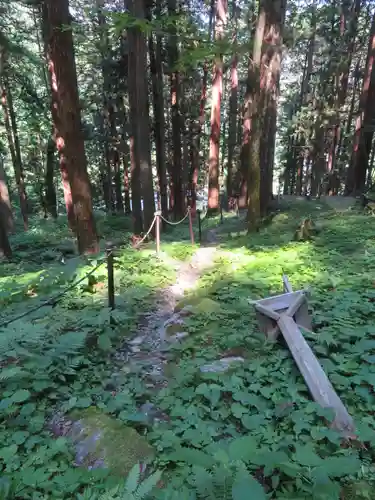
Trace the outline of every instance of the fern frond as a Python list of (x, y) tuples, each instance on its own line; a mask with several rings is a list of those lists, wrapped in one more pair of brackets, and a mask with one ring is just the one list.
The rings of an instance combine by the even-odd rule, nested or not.
[(136, 490), (138, 486), (140, 477), (140, 467), (139, 463), (136, 463), (131, 470), (127, 478), (125, 486), (125, 491), (128, 493), (134, 493)]
[(162, 471), (158, 470), (143, 481), (139, 486), (135, 492), (134, 496), (135, 496), (136, 500), (144, 500), (151, 492), (156, 486), (160, 480), (162, 476)]

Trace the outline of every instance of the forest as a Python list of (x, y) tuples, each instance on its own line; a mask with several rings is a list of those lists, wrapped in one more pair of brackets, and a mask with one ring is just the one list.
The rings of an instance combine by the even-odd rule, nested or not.
[[(370, 500), (375, 498), (375, 328), (375, 169), (375, 0), (0, 0), (0, 500), (32, 499), (120, 500), (249, 500)], [(265, 338), (254, 303), (281, 294), (285, 275), (308, 303), (309, 327), (297, 326), (353, 421), (353, 431), (346, 435), (336, 428), (333, 409), (315, 402), (284, 340)]]
[(98, 238), (93, 210), (101, 206), (107, 213), (131, 214), (136, 236), (148, 230), (156, 208), (175, 220), (181, 219), (189, 205), (195, 213), (197, 193), (205, 197), (209, 214), (216, 214), (221, 206), (247, 209), (249, 229), (256, 228), (266, 213), (274, 192), (315, 197), (324, 194), (360, 195), (372, 186), (374, 93), (373, 42), (375, 26), (372, 1), (311, 2), (296, 1), (232, 2), (223, 1), (179, 3), (171, 0), (164, 2), (70, 2), (1, 2), (1, 79), (2, 111), (1, 146), (2, 254), (12, 254), (7, 236), (13, 225), (13, 214), (20, 212), (27, 230), (29, 215), (43, 211), (46, 218), (67, 212), (69, 228), (76, 234), (80, 251), (95, 251)]

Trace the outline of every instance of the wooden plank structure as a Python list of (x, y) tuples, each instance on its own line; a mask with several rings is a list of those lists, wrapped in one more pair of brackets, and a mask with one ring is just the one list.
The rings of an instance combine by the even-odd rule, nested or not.
[(305, 291), (293, 292), (287, 277), (283, 275), (284, 294), (253, 302), (261, 329), (269, 339), (275, 340), (280, 332), (284, 338), (293, 357), (305, 381), (314, 400), (324, 408), (331, 408), (335, 413), (335, 418), (332, 427), (340, 431), (347, 437), (354, 437), (354, 423), (346, 408), (337, 394), (319, 362), (301, 333), (300, 327), (311, 331), (311, 321), (308, 311), (308, 305)]

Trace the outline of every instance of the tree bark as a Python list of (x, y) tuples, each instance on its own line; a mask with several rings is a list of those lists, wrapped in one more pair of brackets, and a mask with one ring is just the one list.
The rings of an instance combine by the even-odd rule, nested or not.
[(261, 141), (261, 161), (260, 210), (261, 214), (265, 216), (272, 193), (273, 170), (275, 146), (276, 128), (277, 110), (282, 52), (282, 36), (286, 7), (286, 0), (263, 0), (263, 7), (266, 13), (266, 24), (263, 37), (262, 54), (260, 73), (260, 85), (261, 93), (260, 98), (261, 102), (264, 128), (263, 141)]
[[(212, 88), (211, 121), (210, 148), (209, 151), (209, 174), (208, 197), (208, 213), (213, 214), (219, 210), (219, 165), (220, 143), (221, 102), (223, 87), (223, 57), (220, 53), (215, 60), (213, 81)], [(215, 40), (219, 42), (224, 38), (224, 31), (227, 19), (227, 9), (228, 7), (227, 0), (216, 0), (215, 25)]]
[[(184, 194), (182, 188), (182, 155), (180, 107), (180, 76), (177, 69), (178, 57), (177, 34), (174, 22), (171, 28), (171, 32), (169, 39), (168, 53), (169, 53), (171, 103), (172, 125), (172, 139), (173, 161), (171, 172), (171, 189), (172, 193), (171, 198), (173, 205), (172, 207), (175, 219), (182, 217), (184, 213)], [(175, 17), (177, 12), (177, 0), (168, 0), (168, 13), (170, 17)]]
[(58, 106), (56, 100), (57, 94), (53, 92), (53, 87), (56, 87), (56, 83), (53, 79), (54, 71), (50, 63), (50, 59), (48, 51), (49, 42), (52, 35), (52, 28), (49, 21), (46, 2), (43, 2), (42, 7), (42, 31), (45, 57), (48, 68), (48, 82), (46, 79), (46, 89), (48, 93), (51, 96), (50, 107), (52, 119), (52, 137), (55, 143), (59, 158), (59, 163), (65, 204), (69, 227), (74, 232), (76, 228), (76, 223), (71, 188), (69, 181), (65, 158), (60, 153), (60, 149), (57, 144), (57, 126), (59, 123), (60, 119), (58, 115)]
[[(195, 127), (191, 124), (191, 154), (190, 152), (191, 160), (191, 204), (192, 212), (195, 213), (196, 209), (196, 196), (200, 167), (200, 162), (202, 139), (202, 134), (205, 128), (205, 111), (207, 99), (208, 67), (207, 61), (205, 61), (203, 65), (203, 73), (201, 94), (200, 101), (199, 118), (197, 132), (195, 132)], [(211, 0), (210, 3), (209, 26), (208, 35), (208, 41), (210, 44), (212, 37), (212, 31), (215, 8), (215, 0)]]
[(4, 256), (9, 259), (12, 257), (12, 252), (8, 236), (7, 219), (7, 207), (5, 203), (0, 199), (0, 258)]
[(260, 153), (261, 131), (260, 87), (260, 78), (262, 51), (262, 46), (266, 25), (266, 20), (267, 14), (264, 3), (261, 2), (253, 45), (253, 52), (252, 57), (249, 62), (250, 66), (248, 71), (247, 92), (245, 98), (245, 110), (244, 114), (245, 130), (251, 131), (251, 136), (248, 140), (249, 154), (248, 159), (249, 163), (248, 168), (247, 188), (248, 226), (249, 231), (256, 229), (258, 227), (260, 216)]
[(7, 234), (13, 231), (14, 227), (14, 222), (11, 204), (6, 176), (2, 157), (0, 159), (0, 203), (2, 212), (1, 216), (2, 224), (5, 228)]
[(337, 118), (333, 128), (333, 141), (329, 152), (328, 165), (328, 171), (331, 172), (335, 169), (336, 160), (338, 157), (338, 148), (341, 140), (342, 132), (342, 126), (340, 122), (340, 110), (345, 104), (348, 87), (349, 77), (353, 54), (355, 49), (355, 42), (357, 33), (358, 19), (362, 4), (362, 0), (356, 0), (351, 4), (351, 0), (343, 0), (340, 21), (341, 53), (340, 57), (343, 62), (337, 70), (336, 81), (336, 97), (335, 106)]
[[(156, 41), (154, 41), (152, 32), (149, 37), (150, 71), (151, 69), (153, 101), (154, 121), (154, 130), (156, 153), (156, 158), (160, 199), (160, 207), (163, 215), (166, 219), (168, 215), (168, 205), (167, 182), (166, 168), (165, 147), (165, 121), (164, 108), (163, 85), (162, 50), (162, 37), (159, 35), (156, 36)], [(161, 14), (161, 0), (157, 0), (156, 15), (158, 18)]]
[(16, 118), (9, 83), (6, 72), (6, 54), (4, 49), (0, 47), (0, 86), (1, 100), (4, 116), (5, 127), (14, 170), (15, 178), (19, 196), (21, 213), (23, 220), (25, 230), (28, 230), (28, 214), (27, 197), (25, 187), (24, 177), (19, 139)]
[(64, 172), (66, 172), (71, 189), (75, 228), (80, 253), (93, 252), (98, 251), (98, 239), (93, 215), (91, 187), (87, 170), (87, 163), (81, 126), (80, 106), (71, 26), (68, 0), (45, 0), (46, 14), (46, 19), (49, 25), (47, 49), (49, 70), (51, 75), (53, 105), (56, 120), (54, 124), (56, 142)]
[[(129, 81), (129, 95), (131, 114), (132, 137), (131, 144), (132, 171), (131, 173), (134, 231), (139, 234), (143, 229), (147, 232), (153, 220), (155, 209), (151, 160), (149, 112), (148, 106), (147, 63), (147, 48), (145, 36), (137, 25), (128, 29), (129, 53), (129, 66), (132, 70)], [(128, 3), (130, 14), (140, 20), (145, 20), (145, 10), (143, 0), (130, 0)], [(142, 215), (140, 211), (142, 193), (144, 208), (143, 212), (144, 226), (142, 222)]]
[(375, 118), (375, 66), (374, 62), (375, 54), (375, 14), (374, 14), (370, 31), (368, 51), (361, 97), (360, 98), (360, 112), (357, 118), (353, 147), (353, 151), (347, 179), (345, 192), (348, 194), (357, 195), (362, 193), (365, 188), (366, 182), (366, 172), (369, 164), (373, 135), (373, 122)]
[(55, 165), (55, 156), (56, 146), (52, 136), (51, 136), (48, 142), (47, 147), (46, 157), (45, 180), (45, 199), (47, 212), (54, 218), (57, 218), (57, 202), (56, 191), (54, 183)]
[[(228, 201), (235, 196), (234, 185), (234, 178), (236, 178), (236, 172), (234, 158), (235, 160), (235, 150), (237, 143), (237, 123), (238, 101), (238, 54), (235, 52), (232, 58), (231, 69), (231, 88), (229, 100), (229, 122), (228, 145), (227, 183), (227, 193)], [(236, 46), (237, 42), (237, 35), (238, 21), (236, 0), (232, 0), (232, 17), (235, 25), (232, 40), (233, 46)]]

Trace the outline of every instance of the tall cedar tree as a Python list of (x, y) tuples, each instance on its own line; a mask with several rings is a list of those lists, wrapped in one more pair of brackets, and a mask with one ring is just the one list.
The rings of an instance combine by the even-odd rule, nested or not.
[(67, 175), (67, 179), (63, 177), (63, 181), (69, 180), (72, 198), (71, 202), (74, 216), (74, 229), (76, 233), (80, 253), (93, 252), (98, 250), (98, 239), (93, 215), (91, 187), (87, 171), (87, 164), (81, 123), (80, 108), (71, 23), (68, 0), (45, 0), (46, 15), (44, 20), (48, 25), (45, 32), (48, 37), (47, 47), (48, 63), (52, 84), (52, 94), (54, 115), (53, 117), (55, 130), (54, 134), (58, 151), (60, 155), (60, 162), (62, 173)]
[[(223, 57), (220, 53), (215, 60), (212, 88), (211, 121), (210, 147), (209, 152), (209, 175), (208, 198), (208, 209), (210, 213), (214, 213), (218, 211), (219, 207), (219, 164), (220, 142), (221, 103), (223, 87)], [(215, 27), (215, 39), (219, 42), (224, 38), (224, 31), (227, 19), (227, 11), (228, 5), (227, 0), (216, 0)]]
[[(236, 177), (235, 164), (235, 150), (237, 143), (237, 124), (238, 102), (238, 54), (234, 51), (231, 64), (231, 88), (229, 100), (229, 120), (228, 143), (228, 155), (227, 178), (227, 194), (229, 198), (235, 197), (234, 186), (234, 178)], [(232, 0), (232, 18), (234, 22), (234, 30), (232, 40), (234, 48), (237, 43), (238, 15), (237, 12), (236, 0)]]
[(14, 225), (13, 221), (13, 217), (8, 189), (4, 167), (2, 159), (0, 159), (0, 257), (4, 256), (11, 259), (12, 253), (8, 237), (8, 233), (13, 230)]
[(169, 62), (171, 102), (172, 124), (172, 141), (173, 159), (171, 169), (171, 208), (173, 211), (175, 219), (179, 218), (183, 215), (185, 208), (185, 204), (182, 181), (182, 155), (181, 130), (182, 120), (180, 114), (180, 96), (181, 92), (180, 83), (180, 76), (177, 69), (178, 59), (178, 44), (176, 24), (177, 4), (177, 0), (168, 0), (168, 15), (176, 20), (171, 24), (168, 48)]
[[(159, 187), (160, 208), (164, 217), (167, 218), (168, 214), (168, 192), (166, 162), (165, 139), (165, 121), (164, 108), (163, 79), (162, 38), (159, 34), (154, 36), (152, 32), (149, 36), (150, 67), (152, 82), (153, 107), (154, 117), (154, 123), (153, 128), (155, 140), (157, 170)], [(156, 5), (156, 17), (160, 18), (162, 0), (157, 0)], [(151, 13), (148, 15), (151, 17)]]
[(262, 48), (262, 55), (260, 71), (260, 105), (262, 109), (260, 113), (262, 124), (262, 130), (260, 156), (260, 168), (261, 172), (260, 193), (260, 207), (261, 215), (265, 215), (269, 204), (273, 181), (273, 168), (275, 148), (276, 128), (278, 97), (281, 66), (282, 48), (282, 33), (286, 9), (286, 0), (265, 0), (263, 7), (266, 13), (266, 23)]
[[(41, 195), (43, 199), (43, 205), (45, 209), (45, 217), (49, 214), (54, 218), (57, 218), (57, 196), (55, 184), (56, 148), (54, 137), (54, 127), (51, 125), (51, 134), (47, 142), (46, 151), (46, 161), (44, 181), (44, 194), (42, 189)], [(49, 105), (51, 105), (51, 84), (46, 62), (46, 48), (43, 44), (43, 27), (45, 23), (43, 23), (43, 5), (38, 3), (33, 11), (33, 17), (36, 34), (37, 43), (39, 56), (41, 57), (43, 62), (42, 71), (42, 76)]]
[(15, 177), (20, 203), (21, 212), (25, 230), (28, 230), (28, 207), (21, 153), (16, 117), (8, 76), (7, 54), (5, 48), (0, 48), (0, 84), (1, 102), (4, 114), (4, 123), (8, 141), (8, 145), (11, 155)]
[(44, 53), (48, 70), (48, 74), (46, 84), (47, 94), (50, 95), (50, 108), (52, 119), (52, 137), (59, 156), (59, 162), (64, 198), (69, 226), (73, 232), (75, 229), (75, 219), (71, 188), (68, 177), (68, 174), (66, 166), (66, 162), (62, 156), (59, 148), (57, 148), (57, 139), (56, 135), (57, 129), (55, 124), (59, 123), (58, 108), (55, 102), (55, 96), (53, 92), (53, 72), (50, 67), (49, 58), (48, 47), (51, 34), (50, 35), (51, 26), (48, 19), (48, 14), (46, 2), (43, 2), (42, 7), (42, 31), (44, 46)]
[(335, 169), (338, 152), (342, 137), (342, 129), (340, 121), (340, 111), (346, 101), (349, 80), (349, 76), (353, 55), (355, 48), (355, 42), (357, 31), (358, 19), (362, 4), (362, 0), (343, 0), (340, 18), (340, 49), (339, 53), (340, 59), (340, 63), (337, 68), (335, 76), (336, 80), (335, 84), (336, 88), (335, 105), (336, 116), (333, 131), (333, 139), (329, 153), (328, 162), (328, 171), (331, 172)]
[(104, 141), (103, 145), (105, 170), (102, 174), (102, 178), (103, 190), (107, 211), (114, 210), (115, 206), (115, 202), (113, 194), (112, 183), (112, 173), (114, 172), (115, 152), (112, 148), (111, 131), (111, 124), (113, 120), (113, 113), (111, 101), (111, 72), (109, 51), (108, 30), (106, 20), (103, 10), (105, 4), (104, 0), (96, 0), (98, 31), (99, 41), (98, 46), (101, 59), (101, 67), (103, 83), (103, 90), (102, 94), (103, 102), (103, 106), (100, 115), (100, 125)]
[(371, 151), (373, 135), (374, 134), (373, 125), (375, 118), (375, 66), (374, 62), (375, 54), (375, 14), (374, 14), (370, 30), (368, 50), (363, 83), (362, 92), (360, 98), (360, 107), (359, 114), (357, 118), (356, 125), (351, 162), (348, 172), (346, 187), (346, 194), (359, 194), (363, 192), (366, 182), (366, 175)]
[(244, 110), (244, 129), (250, 132), (249, 136), (248, 155), (246, 159), (248, 163), (247, 193), (248, 221), (248, 229), (252, 230), (258, 226), (260, 215), (260, 139), (261, 135), (260, 94), (260, 70), (262, 51), (262, 46), (266, 23), (266, 13), (264, 1), (260, 6), (253, 45), (253, 50), (252, 57), (249, 58), (249, 64), (247, 84), (247, 91), (245, 97)]
[[(129, 74), (129, 94), (131, 127), (132, 131), (131, 144), (131, 161), (132, 165), (131, 172), (132, 202), (134, 225), (134, 232), (138, 234), (149, 229), (153, 220), (155, 209), (151, 157), (149, 112), (148, 104), (147, 59), (147, 46), (146, 37), (138, 24), (128, 28), (129, 56), (129, 66), (131, 70)], [(145, 17), (145, 11), (144, 0), (128, 0), (130, 15), (144, 23)], [(143, 221), (141, 207), (141, 195), (143, 199)]]
[[(202, 139), (202, 132), (204, 132), (205, 112), (207, 97), (208, 71), (208, 63), (206, 59), (203, 64), (203, 73), (201, 95), (199, 113), (199, 119), (196, 144), (191, 143), (191, 207), (194, 214), (196, 210), (197, 188), (200, 165), (200, 154)], [(213, 22), (215, 10), (215, 0), (211, 0), (209, 18), (208, 41), (211, 43)], [(194, 133), (194, 127), (192, 127), (192, 136)], [(193, 143), (193, 136), (192, 141)]]

